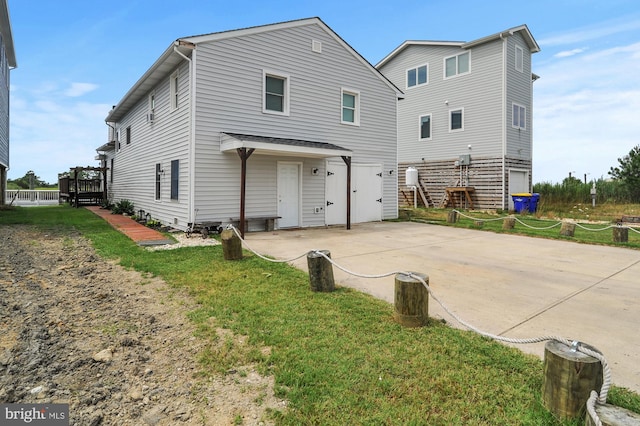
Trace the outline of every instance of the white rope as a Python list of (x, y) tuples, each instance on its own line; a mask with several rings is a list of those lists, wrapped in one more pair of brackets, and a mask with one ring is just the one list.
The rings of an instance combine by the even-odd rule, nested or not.
[[(583, 346), (579, 342), (556, 336), (544, 336), (532, 338), (510, 338), (490, 333), (477, 328), (464, 320), (452, 311), (438, 298), (424, 279), (415, 273), (403, 271), (396, 271), (379, 274), (363, 274), (352, 271), (340, 265), (320, 250), (311, 250), (297, 257), (287, 260), (276, 260), (263, 256), (248, 246), (246, 242), (240, 235), (237, 229), (233, 225), (229, 225), (227, 229), (232, 229), (248, 250), (263, 259), (272, 262), (291, 262), (312, 253), (319, 255), (344, 272), (354, 276), (369, 279), (387, 277), (393, 275), (401, 274), (417, 280), (423, 285), (429, 294), (443, 309), (447, 313), (459, 323), (468, 329), (483, 336), (502, 342), (514, 344), (529, 344), (552, 340), (560, 342), (600, 361), (603, 369), (603, 383), (599, 397), (596, 391), (592, 391), (591, 398), (598, 398), (598, 402), (602, 404), (606, 403), (608, 392), (611, 385), (611, 372), (606, 358), (600, 353)], [(588, 412), (597, 424), (595, 425), (602, 425), (594, 409)], [(592, 407), (595, 403), (596, 402), (592, 402)]]
[(595, 422), (595, 426), (603, 426), (601, 421), (595, 410), (595, 406), (598, 398), (598, 393), (594, 390), (592, 390), (586, 404), (587, 411), (588, 413), (594, 421)]
[[(558, 226), (562, 224), (562, 222), (558, 222), (554, 224), (544, 227), (535, 227), (524, 222), (518, 218), (514, 216), (509, 216), (489, 219), (479, 218), (475, 218), (471, 216), (467, 215), (460, 211), (453, 209), (456, 213), (468, 219), (484, 222), (503, 220), (506, 218), (511, 217), (524, 226), (531, 229), (538, 230), (546, 230), (551, 229)], [(596, 229), (584, 226), (578, 222), (574, 222), (576, 226), (584, 230), (598, 232), (607, 230), (613, 228), (625, 228), (630, 230), (633, 232), (640, 234), (640, 230), (634, 228), (626, 225), (609, 225), (605, 227)]]

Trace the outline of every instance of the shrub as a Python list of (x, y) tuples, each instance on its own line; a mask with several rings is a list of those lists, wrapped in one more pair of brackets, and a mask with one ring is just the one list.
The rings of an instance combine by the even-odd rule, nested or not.
[(130, 201), (126, 199), (123, 199), (116, 203), (114, 207), (112, 209), (112, 213), (115, 214), (126, 214), (131, 216), (134, 215), (135, 210), (134, 209), (134, 204)]

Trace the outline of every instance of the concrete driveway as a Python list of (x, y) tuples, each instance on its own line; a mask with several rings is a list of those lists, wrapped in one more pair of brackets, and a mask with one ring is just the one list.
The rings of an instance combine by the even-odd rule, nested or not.
[[(423, 272), (429, 276), (431, 288), (449, 308), (466, 321), (487, 332), (517, 338), (553, 335), (588, 343), (603, 352), (610, 365), (614, 384), (640, 392), (640, 251), (612, 247), (596, 246), (424, 224), (377, 222), (355, 225), (348, 231), (343, 228), (287, 230), (247, 234), (246, 241), (253, 250), (280, 259), (289, 259), (313, 249), (330, 250), (332, 259), (345, 268), (361, 274), (377, 274), (395, 271)], [(394, 295), (394, 277), (367, 279), (352, 276), (334, 267), (336, 284), (357, 289), (392, 303)], [(429, 315), (458, 326), (434, 300), (429, 300)], [(522, 350), (543, 357), (544, 343), (516, 346)], [(306, 271), (306, 256), (292, 263)]]

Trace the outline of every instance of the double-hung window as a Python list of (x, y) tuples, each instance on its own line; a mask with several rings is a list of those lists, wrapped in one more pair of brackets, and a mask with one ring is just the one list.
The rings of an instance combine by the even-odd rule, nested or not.
[(470, 73), (470, 52), (466, 52), (454, 56), (448, 57), (444, 59), (445, 63), (445, 78), (448, 78), (463, 74)]
[(520, 72), (523, 72), (524, 54), (523, 48), (519, 46), (515, 46), (515, 69)]
[(524, 106), (514, 103), (512, 105), (512, 127), (524, 130), (526, 129), (526, 109)]
[(126, 143), (127, 145), (131, 143), (131, 126), (128, 126), (126, 129), (125, 137), (126, 139)]
[(454, 109), (449, 111), (449, 132), (461, 131), (465, 130), (464, 129), (464, 111), (463, 107), (458, 109)]
[(431, 122), (432, 118), (431, 119), (431, 114), (427, 114), (419, 117), (419, 140), (431, 140), (431, 132), (432, 126)]
[(341, 111), (341, 123), (346, 124), (354, 125), (358, 126), (360, 123), (360, 98), (359, 92), (342, 88), (341, 93), (342, 104)]
[(289, 77), (285, 75), (264, 71), (263, 72), (263, 92), (264, 96), (263, 105), (263, 112), (266, 113), (284, 115), (289, 115)]
[(416, 86), (423, 85), (428, 83), (428, 65), (427, 64), (412, 68), (407, 70), (407, 88), (411, 88)]
[(178, 108), (179, 85), (178, 87), (179, 81), (178, 79), (179, 75), (177, 70), (170, 76), (170, 93), (171, 109), (174, 110)]

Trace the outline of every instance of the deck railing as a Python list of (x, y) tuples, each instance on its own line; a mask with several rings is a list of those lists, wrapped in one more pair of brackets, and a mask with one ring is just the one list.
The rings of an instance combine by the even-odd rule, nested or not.
[(5, 203), (14, 205), (15, 206), (29, 206), (52, 205), (58, 204), (59, 200), (59, 190), (21, 190), (6, 190)]

